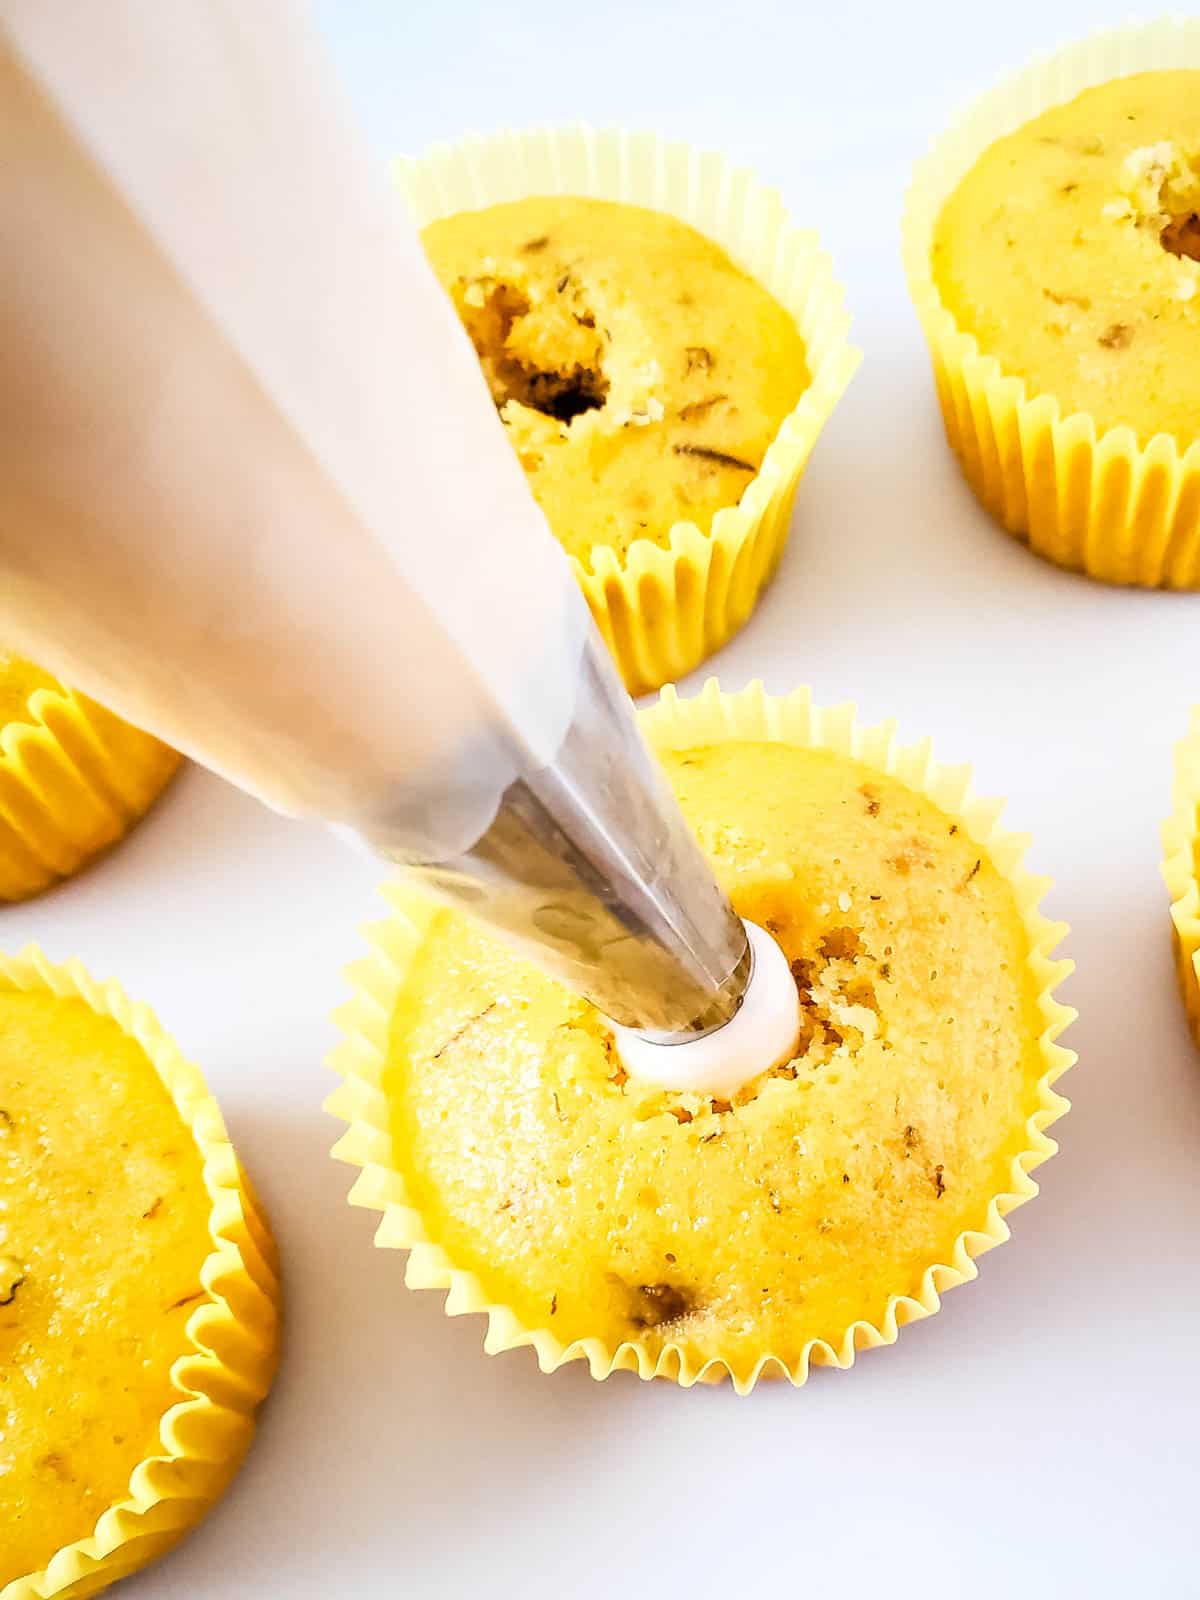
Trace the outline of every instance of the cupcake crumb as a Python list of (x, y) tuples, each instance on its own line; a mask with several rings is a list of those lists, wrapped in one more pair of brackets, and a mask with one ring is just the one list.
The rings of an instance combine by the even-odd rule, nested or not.
[(794, 958), (790, 965), (800, 1000), (803, 1029), (797, 1054), (814, 1072), (826, 1062), (831, 1052), (850, 1053), (881, 1036), (882, 1019), (874, 986), (865, 964), (874, 960), (857, 930), (846, 925), (827, 929), (818, 942), (816, 956)]
[(1132, 341), (1133, 331), (1128, 324), (1117, 322), (1107, 327), (1098, 337), (1098, 343), (1103, 347), (1109, 349), (1126, 349)]
[(38, 1462), (38, 1466), (54, 1477), (64, 1482), (70, 1482), (74, 1481), (69, 1464), (64, 1454), (59, 1451), (53, 1451), (45, 1454)]
[(725, 393), (715, 393), (702, 399), (685, 405), (680, 408), (679, 415), (682, 422), (693, 422), (705, 416), (717, 405), (727, 401), (728, 397)]
[(1133, 150), (1122, 165), (1121, 179), (1127, 211), (1137, 223), (1157, 233), (1162, 249), (1176, 256), (1200, 262), (1200, 155), (1181, 149), (1170, 141), (1164, 141)]
[(656, 1329), (680, 1321), (694, 1311), (696, 1303), (694, 1294), (683, 1287), (665, 1282), (636, 1285), (632, 1290), (637, 1300), (629, 1318), (630, 1322), (639, 1329)]
[(25, 1270), (20, 1262), (10, 1255), (0, 1256), (0, 1306), (8, 1306), (14, 1301), (17, 1292), (25, 1282)]
[(457, 1028), (434, 1054), (433, 1059), (438, 1060), (472, 1028), (490, 1014), (496, 1007), (498, 1001), (492, 1001), (478, 1013), (465, 1021)]
[(830, 929), (822, 936), (819, 946), (820, 955), (825, 961), (852, 960), (863, 952), (862, 939), (853, 927), (844, 926)]
[(721, 466), (754, 474), (758, 469), (754, 462), (749, 462), (723, 451), (687, 442), (677, 443), (672, 447), (675, 454), (708, 462)]
[(796, 320), (758, 282), (738, 269), (719, 246), (674, 217), (619, 203), (566, 195), (509, 201), (438, 219), (422, 232), (426, 252), (474, 347), (511, 444), (556, 537), (582, 562), (599, 546), (623, 555), (642, 539), (667, 549), (672, 527), (685, 520), (707, 533), (717, 512), (735, 503), (809, 381)]
[[(1184, 216), (1173, 218), (1164, 228), (1160, 237), (1164, 248), (1174, 255), (1200, 262), (1200, 212), (1192, 211)], [(1185, 299), (1191, 296), (1180, 296)]]
[[(610, 386), (601, 358), (594, 313), (574, 289), (569, 273), (558, 278), (555, 300), (538, 303), (532, 285), (516, 281), (516, 277), (487, 274), (458, 280), (451, 289), (459, 314), (473, 342), (496, 405), (504, 416), (513, 404), (568, 425), (580, 414), (603, 407)], [(571, 288), (571, 306), (561, 304)]]

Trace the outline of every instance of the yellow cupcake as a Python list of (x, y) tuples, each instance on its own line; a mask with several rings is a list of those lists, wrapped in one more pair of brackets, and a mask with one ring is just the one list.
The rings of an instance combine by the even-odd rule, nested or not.
[(1158, 433), (1170, 434), (1184, 451), (1200, 432), (1200, 70), (1136, 74), (1090, 89), (991, 145), (945, 204), (935, 231), (932, 258), (934, 279), (943, 302), (964, 330), (1031, 389), (1056, 396), (1065, 412), (1088, 412), (1101, 430), (1127, 423), (1143, 445)]
[(472, 335), (514, 447), (633, 694), (686, 674), (744, 624), (783, 552), (796, 486), (815, 440), (856, 366), (839, 290), (814, 238), (789, 226), (777, 195), (711, 157), (643, 137), (576, 130), (467, 141), (397, 169), (432, 262)]
[(1005, 526), (1051, 560), (1113, 582), (1200, 586), (1200, 254), (1200, 26), (1159, 24), (1103, 36), (1036, 65), (984, 98), (916, 170), (905, 217), (905, 256), (912, 291), (929, 339), (948, 436), (976, 493)]
[(180, 763), (176, 752), (70, 689), (27, 661), (0, 650), (0, 900), (16, 902), (71, 874), (121, 838), (154, 802)]
[(204, 1513), (232, 1478), (253, 1435), (255, 1410), (270, 1384), (278, 1350), (278, 1283), (275, 1249), (200, 1074), (180, 1056), (146, 1007), (132, 1005), (114, 984), (96, 985), (77, 964), (55, 968), (33, 950), (0, 960), (0, 1529), (0, 1598), (33, 1600), (92, 1594), (169, 1549)]
[(664, 547), (676, 521), (691, 520), (707, 535), (717, 511), (737, 502), (809, 381), (800, 336), (789, 314), (717, 246), (672, 216), (606, 201), (551, 196), (512, 202), (435, 221), (423, 233), (427, 254), (475, 344), (502, 419), (547, 519), (567, 551), (586, 565), (598, 544), (624, 558), (639, 538)]
[(1176, 747), (1172, 815), (1163, 827), (1164, 858), (1163, 873), (1170, 897), (1178, 983), (1194, 1039), (1200, 1045), (1200, 707), (1193, 709), (1188, 734)]
[(489, 1350), (533, 1342), (545, 1367), (585, 1355), (598, 1377), (618, 1366), (688, 1382), (728, 1374), (745, 1390), (768, 1365), (802, 1382), (812, 1362), (850, 1365), (857, 1348), (893, 1341), (899, 1324), (937, 1309), (939, 1291), (974, 1275), (973, 1257), (1008, 1235), (1001, 1217), (1036, 1190), (1027, 1173), (1055, 1148), (1042, 1131), (1066, 1108), (1049, 1086), (1071, 1058), (1052, 1042), (1069, 1016), (1050, 996), (1067, 965), (1047, 958), (1060, 933), (1035, 911), (1039, 888), (1018, 869), (1019, 845), (994, 829), (995, 808), (968, 799), (964, 773), (933, 770), (926, 750), (897, 751), (887, 729), (855, 734), (844, 715), (813, 712), (806, 696), (767, 702), (759, 690), (725, 701), (712, 689), (694, 703), (666, 698), (646, 722), (685, 812), (740, 913), (771, 928), (791, 960), (806, 1021), (796, 1057), (726, 1100), (653, 1089), (625, 1077), (603, 1018), (455, 914), (400, 890), (378, 940), (381, 958), (356, 974), (360, 996), (346, 1016), (352, 1036), (334, 1063), (348, 1080), (330, 1104), (352, 1124), (336, 1153), (365, 1167), (351, 1198), (385, 1209), (378, 1242), (410, 1249), (409, 1282), (452, 1289), (448, 1309), (490, 1312)]

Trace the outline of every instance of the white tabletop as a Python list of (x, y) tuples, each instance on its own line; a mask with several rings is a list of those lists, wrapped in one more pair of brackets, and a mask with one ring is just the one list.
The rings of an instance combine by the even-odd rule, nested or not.
[(1057, 880), (1048, 908), (1070, 921), (1078, 973), (1063, 992), (1082, 1013), (1067, 1037), (1082, 1059), (1063, 1085), (1076, 1109), (1056, 1130), (1063, 1152), (1039, 1173), (1043, 1195), (1014, 1216), (1014, 1237), (933, 1317), (846, 1373), (818, 1371), (804, 1391), (768, 1384), (748, 1398), (618, 1377), (597, 1386), (581, 1365), (542, 1378), (529, 1351), (485, 1359), (477, 1319), (444, 1320), (438, 1296), (405, 1291), (400, 1257), (371, 1248), (372, 1217), (344, 1205), (350, 1174), (326, 1157), (338, 1127), (321, 1113), (342, 965), (360, 951), (358, 925), (380, 912), (374, 869), (320, 833), (274, 818), (208, 775), (189, 770), (139, 832), (96, 870), (3, 918), (6, 947), (34, 938), (147, 998), (207, 1074), (270, 1210), (284, 1254), (289, 1302), (286, 1356), (254, 1453), (226, 1502), (177, 1554), (121, 1591), (148, 1600), (489, 1595), (536, 1600), (791, 1594), (988, 1599), (1196, 1594), (1200, 1276), (1200, 1072), (1174, 991), (1157, 831), (1168, 804), (1171, 752), (1200, 683), (1192, 674), (1200, 598), (1107, 590), (1040, 564), (994, 528), (972, 500), (943, 444), (925, 354), (899, 268), (898, 223), (907, 167), (953, 108), (1001, 69), (1106, 18), (1081, 0), (996, 6), (692, 0), (686, 7), (617, 0), (589, 11), (555, 3), (402, 7), (389, 0), (322, 0), (321, 22), (380, 157), (472, 129), (575, 119), (650, 127), (728, 152), (780, 185), (796, 218), (817, 225), (836, 259), (866, 359), (802, 483), (792, 541), (777, 582), (747, 630), (711, 663), (728, 688), (760, 675), (774, 691), (809, 681), (822, 701), (849, 699), (976, 768), (981, 790), (1010, 796), (1008, 822), (1035, 835), (1032, 864)]

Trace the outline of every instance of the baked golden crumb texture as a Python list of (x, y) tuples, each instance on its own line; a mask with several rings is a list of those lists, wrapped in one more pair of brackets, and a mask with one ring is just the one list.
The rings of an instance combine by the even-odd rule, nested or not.
[(801, 1002), (804, 1028), (794, 1058), (725, 1099), (656, 1089), (626, 1076), (603, 1017), (449, 910), (432, 913), (394, 1008), (383, 1076), (396, 1168), (426, 1237), (479, 1282), (487, 1299), (560, 1340), (679, 1347), (690, 1370), (715, 1359), (744, 1374), (768, 1353), (790, 1369), (813, 1340), (838, 1348), (860, 1319), (879, 1327), (894, 1296), (917, 1295), (930, 1267), (950, 1262), (965, 1230), (986, 1230), (990, 1205), (1007, 1190), (1044, 1099), (1043, 1019), (1030, 964), (1029, 936), (1012, 887), (960, 824), (919, 793), (848, 756), (778, 743), (730, 742), (666, 754), (665, 767), (684, 811), (738, 912), (770, 929), (788, 955)]
[(707, 534), (718, 509), (737, 504), (809, 380), (801, 337), (789, 313), (717, 245), (672, 216), (621, 203), (572, 197), (536, 197), (457, 214), (431, 223), (422, 233), (426, 251), (473, 342), (506, 429), (554, 534), (585, 567), (595, 546), (608, 547), (622, 559), (639, 539), (665, 547), (675, 523), (691, 523)]
[(1100, 432), (1125, 424), (1142, 444), (1163, 433), (1185, 450), (1200, 437), (1200, 70), (1142, 72), (1088, 89), (995, 142), (980, 156), (946, 202), (935, 227), (931, 265), (940, 300), (984, 354), (996, 357), (1005, 373), (1025, 379), (1028, 394), (1056, 398), (1064, 415), (1087, 413)]
[[(1, 978), (0, 1003), (0, 1594), (9, 1597), (91, 1593), (172, 1543), (232, 1475), (252, 1435), (254, 1406), (269, 1382), (277, 1352), (275, 1251), (195, 1071), (180, 1062), (178, 1081), (204, 1128), (204, 1151), (148, 1053), (128, 1029), (75, 995), (11, 986)], [(159, 1036), (147, 1014), (135, 1018), (141, 1037)]]

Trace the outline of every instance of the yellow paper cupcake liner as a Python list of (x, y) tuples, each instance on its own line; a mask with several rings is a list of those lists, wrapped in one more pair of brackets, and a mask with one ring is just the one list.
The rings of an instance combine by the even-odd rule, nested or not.
[(42, 1570), (14, 1580), (0, 1590), (0, 1600), (83, 1600), (166, 1552), (200, 1520), (233, 1478), (254, 1436), (256, 1409), (271, 1385), (279, 1354), (280, 1298), (278, 1257), (269, 1228), (227, 1135), (222, 1116), (198, 1069), (186, 1060), (146, 1005), (132, 1002), (115, 981), (94, 981), (77, 960), (55, 966), (32, 944), (15, 956), (0, 955), (0, 986), (80, 999), (99, 1015), (108, 1016), (139, 1043), (170, 1094), (202, 1157), (204, 1181), (212, 1202), (210, 1229), (212, 1247), (199, 1272), (205, 1295), (188, 1318), (185, 1331), (191, 1349), (174, 1363), (170, 1376), (180, 1398), (160, 1420), (160, 1449), (133, 1468), (127, 1496), (103, 1512), (91, 1534), (59, 1549)]
[(392, 1016), (432, 914), (431, 903), (406, 886), (387, 885), (391, 916), (367, 930), (371, 954), (348, 969), (354, 997), (337, 1014), (344, 1036), (330, 1062), (343, 1081), (326, 1102), (326, 1109), (350, 1125), (334, 1147), (334, 1157), (360, 1169), (349, 1195), (352, 1204), (382, 1211), (376, 1245), (409, 1251), (405, 1281), (413, 1288), (446, 1289), (446, 1314), (484, 1313), (488, 1322), (484, 1349), (490, 1354), (532, 1344), (544, 1372), (570, 1361), (585, 1358), (597, 1380), (623, 1368), (644, 1378), (667, 1377), (684, 1386), (731, 1377), (738, 1393), (749, 1392), (760, 1376), (785, 1374), (795, 1386), (805, 1383), (811, 1365), (850, 1367), (858, 1350), (894, 1343), (901, 1325), (936, 1313), (944, 1290), (976, 1277), (975, 1259), (1010, 1236), (1004, 1217), (1038, 1192), (1030, 1173), (1058, 1149), (1045, 1130), (1070, 1108), (1051, 1086), (1076, 1058), (1055, 1041), (1075, 1014), (1054, 998), (1054, 990), (1074, 964), (1050, 958), (1067, 927), (1047, 920), (1038, 908), (1049, 882), (1033, 877), (1020, 865), (1027, 841), (998, 828), (999, 803), (974, 797), (966, 767), (942, 767), (933, 760), (928, 741), (900, 747), (892, 724), (861, 728), (851, 707), (815, 708), (806, 688), (782, 698), (769, 697), (758, 683), (735, 695), (724, 695), (712, 679), (697, 698), (682, 701), (670, 688), (642, 715), (642, 729), (658, 752), (731, 741), (766, 741), (831, 750), (857, 759), (927, 797), (966, 831), (1011, 886), (1024, 922), (1042, 1026), (1040, 1041), (1044, 1069), (1037, 1085), (1037, 1108), (1026, 1121), (1024, 1149), (1012, 1159), (1007, 1189), (991, 1198), (980, 1228), (961, 1233), (948, 1260), (927, 1266), (917, 1295), (893, 1295), (879, 1324), (856, 1321), (835, 1345), (812, 1339), (791, 1365), (768, 1350), (747, 1366), (715, 1354), (699, 1363), (670, 1343), (657, 1356), (635, 1340), (613, 1347), (595, 1337), (565, 1345), (549, 1328), (523, 1324), (509, 1307), (490, 1301), (475, 1273), (460, 1268), (445, 1249), (430, 1237), (394, 1157), (384, 1080)]
[(819, 247), (816, 233), (791, 226), (778, 193), (718, 156), (642, 134), (577, 127), (469, 138), (396, 163), (395, 173), (418, 227), (457, 212), (536, 195), (569, 194), (631, 204), (676, 216), (724, 248), (736, 264), (765, 286), (795, 320), (805, 348), (811, 383), (784, 422), (738, 504), (718, 510), (707, 535), (694, 522), (676, 522), (665, 545), (637, 539), (622, 560), (610, 547), (595, 546), (586, 564), (571, 556), (576, 577), (631, 694), (645, 693), (688, 674), (743, 626), (777, 566), (787, 539), (795, 492), (814, 445), (861, 358), (849, 343), (849, 319), (830, 259)]
[(151, 806), (179, 765), (179, 754), (73, 690), (58, 686), (36, 689), (28, 701), (29, 721), (12, 722), (0, 729), (0, 901), (21, 901), (74, 872), (89, 860), (118, 841)]
[(1200, 843), (1200, 706), (1192, 710), (1188, 735), (1176, 745), (1172, 815), (1163, 827), (1164, 864), (1163, 874), (1170, 897), (1174, 947), (1180, 991), (1194, 1039), (1200, 1046), (1200, 888), (1197, 866)]
[(947, 439), (977, 497), (1004, 527), (1050, 561), (1110, 583), (1200, 589), (1200, 437), (1183, 451), (1173, 436), (1158, 434), (1141, 446), (1131, 428), (1120, 426), (1100, 432), (1089, 413), (1063, 414), (1054, 395), (1028, 393), (1024, 379), (1005, 374), (997, 357), (983, 354), (941, 300), (930, 268), (936, 219), (954, 188), (988, 146), (1044, 112), (1095, 85), (1143, 71), (1200, 67), (1200, 19), (1158, 22), (1099, 33), (1030, 64), (983, 95), (935, 144), (914, 170), (903, 221), (903, 258), (909, 286), (929, 346)]

